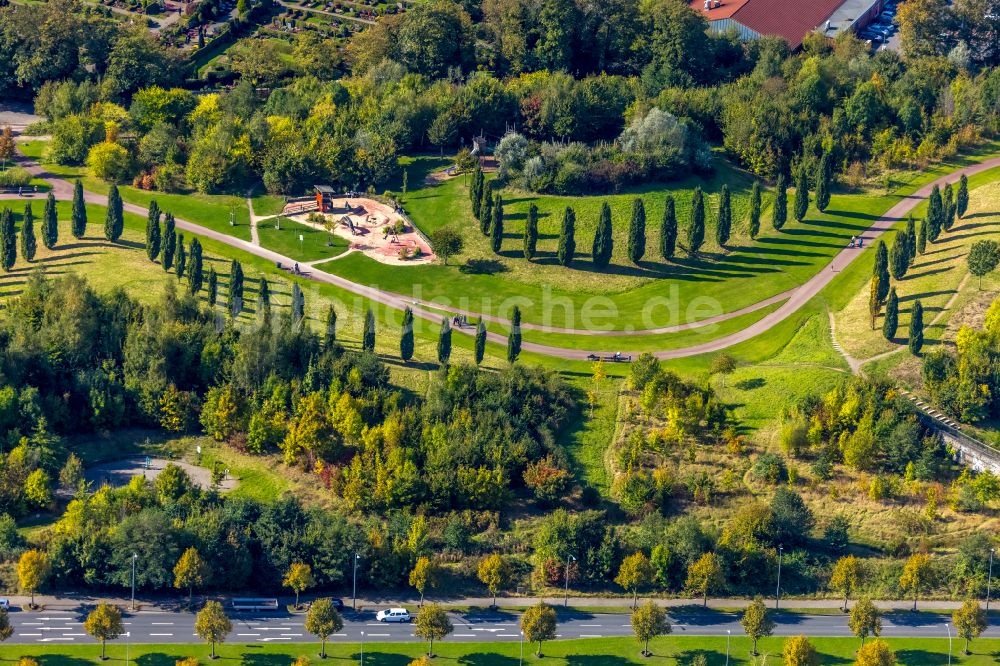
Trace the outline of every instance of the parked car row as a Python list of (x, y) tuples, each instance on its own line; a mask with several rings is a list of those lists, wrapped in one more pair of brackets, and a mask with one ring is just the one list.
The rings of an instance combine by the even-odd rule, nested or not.
[(862, 39), (869, 41), (874, 45), (881, 45), (888, 41), (891, 36), (898, 30), (895, 20), (897, 8), (897, 3), (891, 0), (883, 5), (883, 10), (875, 21), (859, 31), (858, 36)]

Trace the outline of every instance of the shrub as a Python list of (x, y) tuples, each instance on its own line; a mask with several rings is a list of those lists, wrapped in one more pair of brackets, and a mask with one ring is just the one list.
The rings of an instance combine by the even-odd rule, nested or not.
[(0, 187), (24, 187), (29, 185), (32, 179), (31, 174), (25, 169), (18, 167), (13, 167), (1, 172), (0, 173)]
[(751, 469), (751, 476), (757, 481), (774, 485), (787, 480), (787, 468), (784, 461), (779, 455), (772, 453), (762, 453), (754, 463)]

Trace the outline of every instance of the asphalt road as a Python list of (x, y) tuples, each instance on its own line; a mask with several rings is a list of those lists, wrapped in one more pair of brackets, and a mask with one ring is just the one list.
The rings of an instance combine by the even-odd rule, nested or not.
[[(9, 614), (16, 631), (10, 643), (90, 643), (94, 641), (82, 627), (87, 610), (26, 612), (15, 609)], [(231, 613), (233, 631), (228, 640), (234, 643), (309, 642), (316, 640), (303, 629), (304, 616), (275, 611), (275, 613)], [(194, 631), (194, 614), (186, 612), (139, 612), (122, 618), (131, 643), (187, 643), (200, 642)], [(454, 632), (445, 640), (487, 642), (520, 640), (518, 611), (451, 613)], [(557, 638), (566, 639), (632, 636), (628, 614), (591, 614), (578, 612), (561, 615), (557, 630)], [(352, 614), (349, 610), (345, 615), (345, 629), (330, 640), (354, 642), (371, 642), (409, 642), (417, 640), (411, 624), (386, 624), (375, 622), (374, 613)], [(836, 637), (851, 637), (846, 615), (777, 614), (775, 635), (798, 635)], [(946, 623), (951, 616), (931, 613), (891, 612), (883, 616), (883, 637), (947, 637)], [(674, 614), (670, 616), (674, 634), (707, 636), (744, 635), (737, 614), (723, 613)], [(983, 637), (1000, 637), (1000, 626), (991, 626)]]

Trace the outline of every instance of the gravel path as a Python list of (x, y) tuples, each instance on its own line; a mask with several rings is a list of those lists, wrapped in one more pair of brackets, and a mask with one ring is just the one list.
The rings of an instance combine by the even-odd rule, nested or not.
[[(211, 470), (184, 462), (155, 458), (150, 459), (150, 467), (145, 469), (146, 456), (135, 456), (128, 458), (99, 464), (87, 469), (84, 477), (95, 489), (105, 484), (117, 487), (126, 485), (135, 477), (140, 475), (151, 480), (155, 479), (169, 463), (178, 466), (186, 473), (195, 485), (206, 490), (211, 488)], [(224, 481), (219, 485), (219, 489), (224, 492), (235, 489), (239, 482), (228, 474)]]

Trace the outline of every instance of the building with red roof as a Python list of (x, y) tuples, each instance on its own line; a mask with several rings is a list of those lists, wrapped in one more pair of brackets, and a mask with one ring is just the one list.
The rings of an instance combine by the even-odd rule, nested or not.
[(868, 9), (860, 8), (856, 13), (859, 17), (870, 13), (871, 9), (881, 6), (883, 0), (836, 0), (690, 0), (690, 5), (704, 14), (713, 32), (723, 32), (734, 30), (745, 40), (771, 35), (779, 36), (786, 40), (793, 49), (800, 47), (805, 36), (818, 28), (827, 33), (836, 28), (826, 24), (843, 5), (871, 5)]

